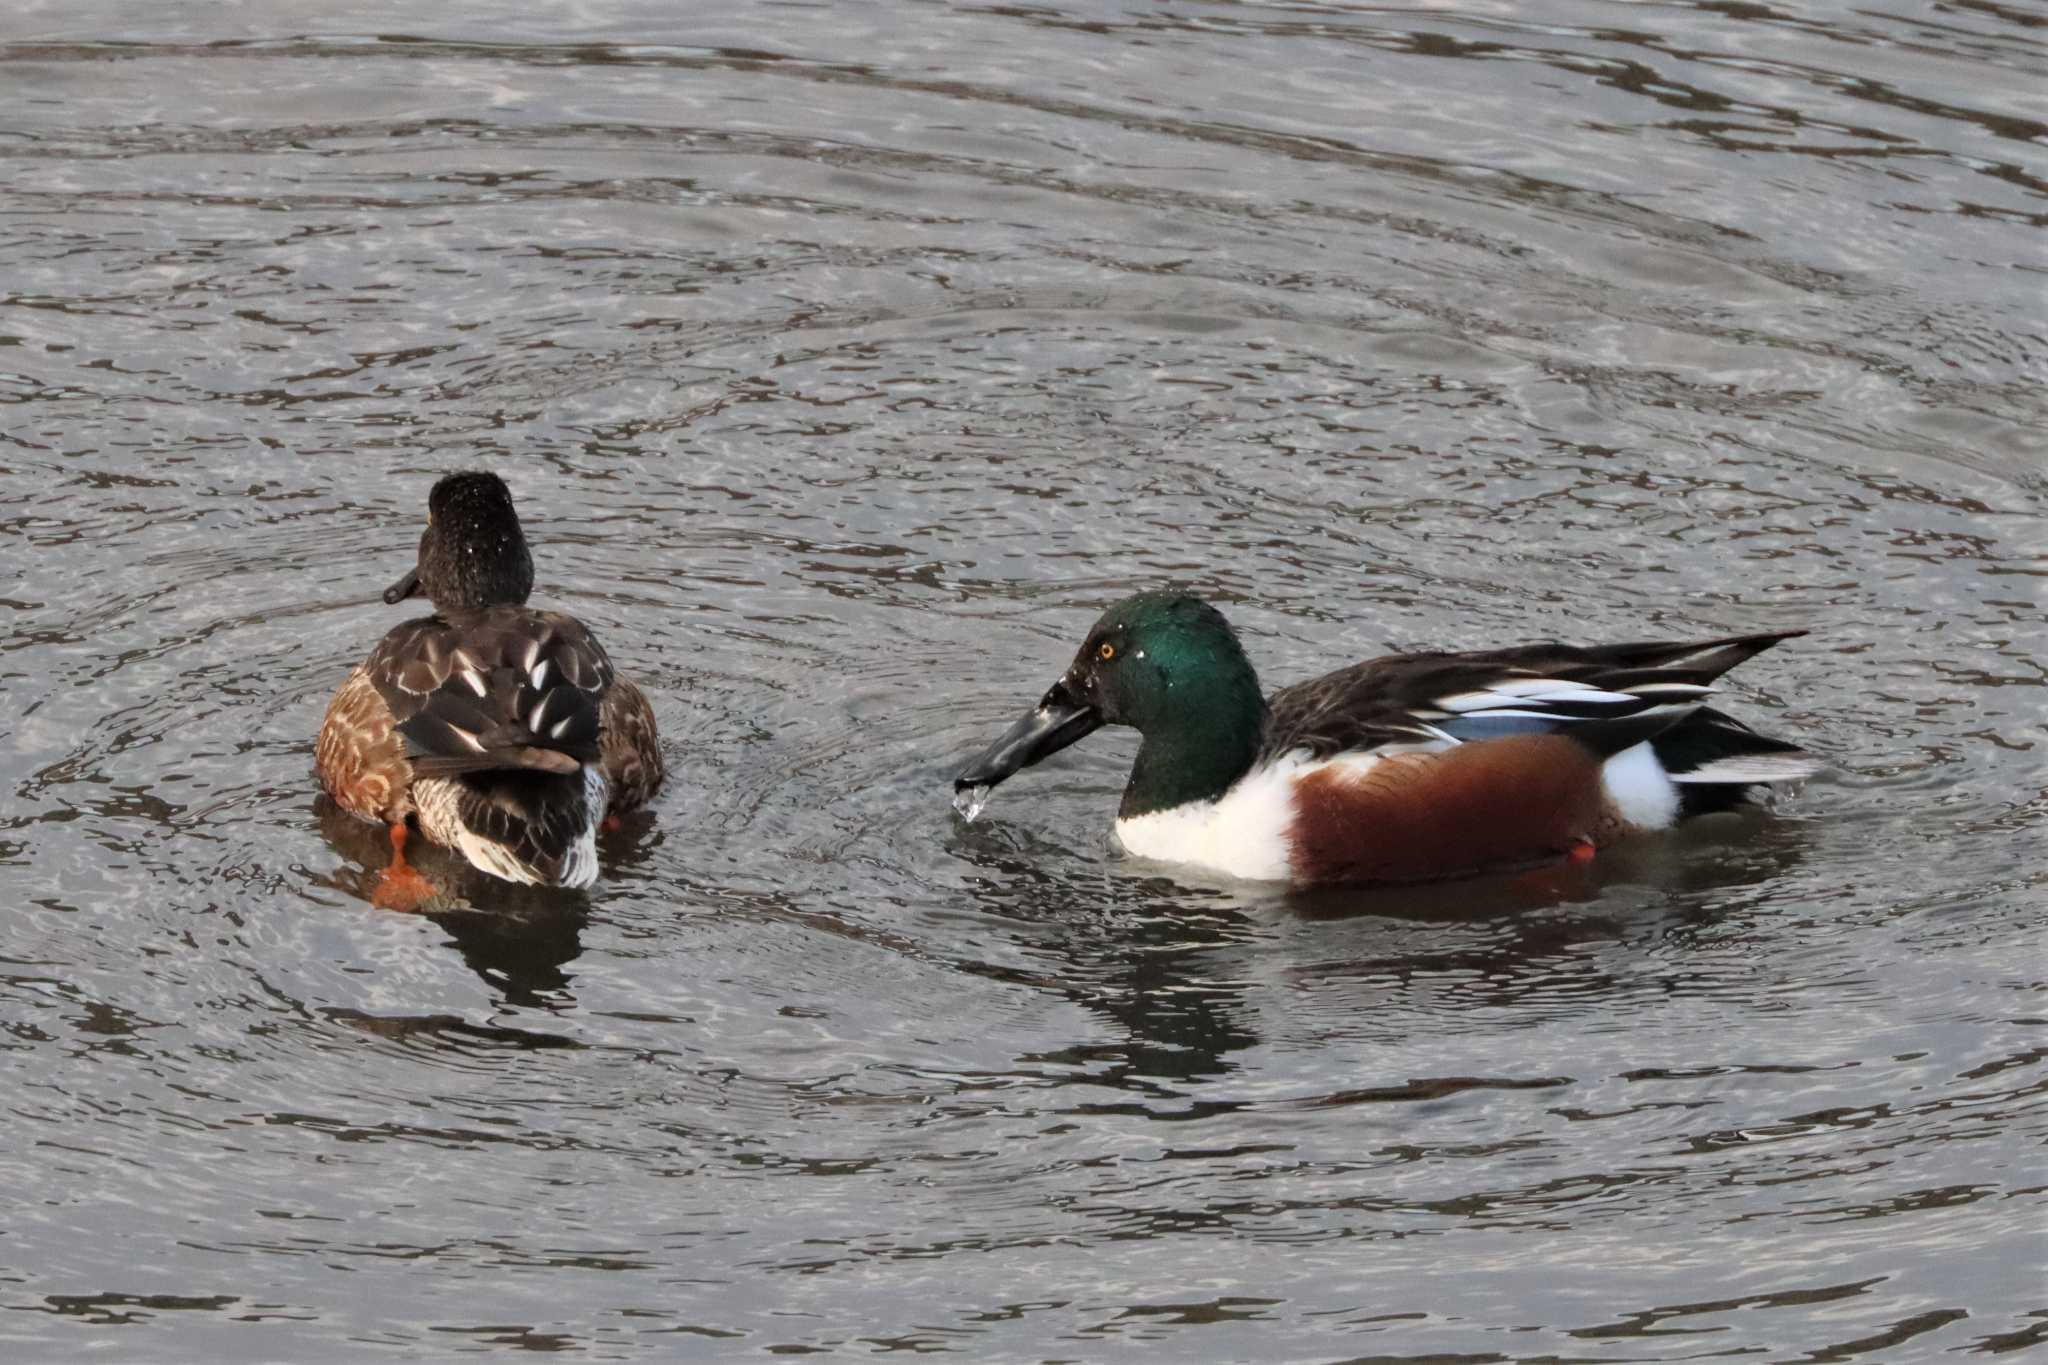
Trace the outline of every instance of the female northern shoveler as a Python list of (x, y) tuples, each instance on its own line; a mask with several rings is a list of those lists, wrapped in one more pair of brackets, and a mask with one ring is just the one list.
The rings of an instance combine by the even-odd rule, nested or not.
[(1704, 704), (1716, 677), (1799, 630), (1681, 643), (1637, 643), (1585, 648), (1548, 644), (1481, 652), (1398, 655), (1355, 665), (1263, 698), (1254, 670), (1222, 614), (1197, 598), (1169, 591), (1138, 594), (1108, 609), (1092, 627), (1073, 664), (1035, 708), (958, 774), (956, 804), (971, 820), (989, 788), (1106, 724), (1133, 725), (1144, 736), (1115, 823), (1120, 842), (1133, 853), (1241, 878), (1316, 884), (1418, 881), (1563, 857), (1581, 861), (1620, 836), (1742, 803), (1752, 786), (1806, 777), (1820, 765), (1795, 745), (1759, 734)]
[(582, 887), (596, 879), (595, 833), (602, 818), (646, 803), (663, 778), (652, 711), (640, 689), (621, 677), (589, 630), (569, 615), (526, 608), (533, 581), (532, 559), (505, 482), (489, 473), (458, 473), (441, 478), (432, 488), (416, 566), (383, 595), (392, 604), (424, 590), (437, 613), (395, 626), (345, 681), (328, 708), (317, 743), (316, 768), (324, 788), (347, 812), (389, 825), (395, 858), (376, 897), (381, 904), (418, 905), (430, 889), (403, 859), (409, 818), (432, 841), (456, 849), (480, 870), (514, 882)]

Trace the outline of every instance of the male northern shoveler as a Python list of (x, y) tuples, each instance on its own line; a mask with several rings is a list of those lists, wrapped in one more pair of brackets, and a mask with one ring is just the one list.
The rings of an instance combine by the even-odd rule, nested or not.
[(1819, 763), (1796, 745), (1762, 735), (1705, 704), (1714, 678), (1800, 630), (1679, 643), (1636, 643), (1584, 648), (1546, 643), (1494, 651), (1398, 655), (1362, 663), (1263, 697), (1252, 666), (1223, 615), (1196, 597), (1164, 590), (1140, 594), (1110, 607), (1091, 628), (1074, 662), (1036, 707), (958, 774), (956, 804), (971, 820), (991, 787), (1106, 724), (1131, 724), (1143, 737), (1114, 827), (1123, 846), (1135, 854), (1243, 878), (1305, 885), (1419, 881), (1564, 857), (1580, 862), (1621, 836), (1740, 804), (1753, 786), (1807, 777)]
[(383, 595), (393, 604), (424, 590), (437, 612), (396, 626), (346, 679), (327, 710), (317, 743), (316, 768), (324, 788), (350, 814), (389, 825), (395, 857), (376, 898), (383, 904), (416, 905), (430, 890), (403, 859), (408, 822), (489, 874), (514, 882), (582, 887), (596, 879), (595, 833), (602, 818), (646, 803), (664, 777), (654, 719), (644, 693), (620, 676), (588, 628), (568, 615), (525, 607), (533, 582), (533, 564), (508, 488), (496, 474), (460, 473), (442, 477), (432, 488), (416, 566)]

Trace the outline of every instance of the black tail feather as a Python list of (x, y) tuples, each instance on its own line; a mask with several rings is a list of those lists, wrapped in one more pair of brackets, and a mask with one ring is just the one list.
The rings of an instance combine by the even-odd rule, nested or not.
[(1807, 635), (1809, 631), (1798, 629), (1678, 643), (1665, 641), (1596, 646), (1581, 652), (1613, 667), (1636, 669), (1675, 670), (1674, 676), (1689, 676), (1707, 683), (1782, 641)]
[(1720, 711), (1704, 707), (1650, 740), (1652, 750), (1676, 783), (1680, 797), (1679, 818), (1729, 810), (1748, 802), (1762, 779), (1722, 781), (1685, 779), (1688, 774), (1700, 773), (1718, 763), (1749, 757), (1773, 755), (1802, 760), (1810, 756), (1798, 744), (1764, 735)]
[(497, 769), (464, 775), (459, 779), (456, 812), (464, 827), (484, 840), (503, 846), (518, 860), (550, 882), (565, 881), (566, 862), (575, 846), (594, 822), (584, 774), (563, 775), (522, 770)]

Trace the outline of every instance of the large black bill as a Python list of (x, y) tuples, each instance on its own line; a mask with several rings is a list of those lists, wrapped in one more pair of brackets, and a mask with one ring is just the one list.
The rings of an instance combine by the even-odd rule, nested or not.
[(1032, 765), (1083, 738), (1104, 724), (1098, 711), (1075, 700), (1062, 681), (1050, 689), (1038, 707), (1021, 718), (955, 776), (956, 791), (978, 786), (993, 787), (1018, 771)]
[(419, 589), (419, 575), (417, 567), (410, 570), (382, 593), (385, 604), (394, 605), (416, 594)]

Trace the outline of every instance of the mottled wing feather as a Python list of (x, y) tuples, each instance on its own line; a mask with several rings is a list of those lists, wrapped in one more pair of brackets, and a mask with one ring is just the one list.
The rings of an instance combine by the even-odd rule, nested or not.
[(412, 774), (388, 706), (370, 679), (367, 668), (360, 666), (351, 672), (327, 708), (316, 744), (316, 771), (325, 790), (349, 813), (361, 819), (393, 823), (404, 820), (411, 809), (410, 792)]
[(632, 681), (618, 677), (604, 697), (601, 709), (601, 760), (610, 785), (610, 811), (621, 812), (639, 808), (651, 799), (665, 776), (653, 712), (645, 695)]
[(1278, 691), (1271, 697), (1262, 759), (1303, 749), (1316, 758), (1389, 746), (1434, 745), (1563, 730), (1598, 751), (1612, 753), (1648, 738), (1697, 710), (1713, 679), (1776, 642), (1805, 632), (1794, 631), (1682, 643), (1646, 642), (1584, 648), (1550, 643), (1481, 652), (1396, 655), (1366, 662)]
[(496, 608), (416, 619), (391, 630), (364, 666), (422, 776), (511, 769), (565, 772), (599, 758), (602, 703), (616, 676), (607, 655), (585, 627), (569, 616), (517, 607)]

